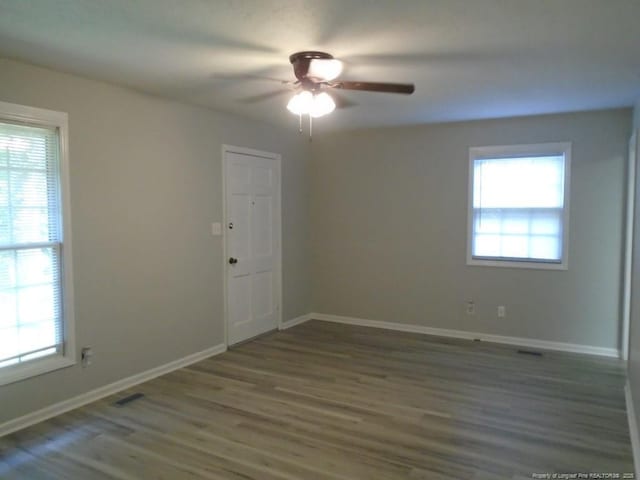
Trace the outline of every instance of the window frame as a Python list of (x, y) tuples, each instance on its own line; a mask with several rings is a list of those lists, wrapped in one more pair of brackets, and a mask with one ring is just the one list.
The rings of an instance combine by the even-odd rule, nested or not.
[(63, 314), (62, 318), (63, 338), (63, 353), (34, 359), (0, 368), (0, 386), (15, 382), (63, 368), (69, 367), (76, 364), (76, 353), (75, 328), (71, 234), (71, 219), (70, 196), (68, 142), (68, 113), (3, 102), (0, 101), (0, 122), (8, 122), (37, 127), (56, 128), (58, 132), (59, 158), (59, 173), (58, 177), (60, 194), (58, 215), (61, 227), (60, 251), (61, 259), (61, 272), (60, 276)]
[[(469, 147), (469, 154), (467, 220), (467, 257), (466, 264), (470, 266), (481, 266), (532, 269), (557, 270), (567, 270), (569, 255), (568, 249), (569, 243), (570, 182), (571, 170), (571, 158), (572, 142), (555, 142), (549, 143)], [(492, 257), (473, 257), (472, 253), (473, 237), (473, 206), (474, 184), (474, 161), (485, 158), (515, 158), (519, 157), (552, 155), (564, 154), (564, 200), (562, 220), (563, 229), (562, 240), (562, 257), (560, 262), (520, 259), (515, 259), (507, 257), (503, 260)]]

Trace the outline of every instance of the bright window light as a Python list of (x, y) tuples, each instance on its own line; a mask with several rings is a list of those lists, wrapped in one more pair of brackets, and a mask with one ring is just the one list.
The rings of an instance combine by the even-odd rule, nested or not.
[(545, 266), (549, 268), (566, 268), (569, 157), (571, 147), (567, 144), (543, 144), (526, 146), (472, 148), (470, 154), (471, 189), (469, 254), (468, 263), (498, 266)]
[(0, 363), (20, 362), (41, 351), (54, 351), (62, 346), (61, 297), (59, 274), (60, 241), (57, 182), (57, 132), (53, 130), (0, 123), (0, 312)]
[(70, 365), (75, 361), (72, 341), (72, 308), (67, 295), (71, 295), (70, 241), (63, 241), (65, 226), (62, 215), (67, 193), (66, 182), (62, 177), (62, 164), (66, 164), (65, 150), (62, 145), (66, 143), (67, 114), (0, 102), (0, 385)]

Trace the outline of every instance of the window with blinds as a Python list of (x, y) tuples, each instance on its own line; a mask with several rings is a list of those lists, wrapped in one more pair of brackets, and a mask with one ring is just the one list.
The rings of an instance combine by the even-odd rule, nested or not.
[(521, 146), (472, 148), (470, 152), (470, 199), (469, 218), (470, 226), (468, 263), (498, 266), (533, 266), (539, 268), (566, 268), (569, 162), (570, 144), (543, 144)]
[(60, 167), (60, 127), (3, 120), (0, 116), (0, 379), (3, 371), (14, 369), (24, 364), (65, 357), (65, 316), (63, 296), (63, 233)]

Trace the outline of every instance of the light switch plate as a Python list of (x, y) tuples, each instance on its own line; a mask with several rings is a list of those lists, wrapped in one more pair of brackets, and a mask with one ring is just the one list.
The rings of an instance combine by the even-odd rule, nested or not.
[(221, 223), (219, 222), (215, 222), (211, 224), (211, 234), (214, 236), (219, 236), (222, 234)]

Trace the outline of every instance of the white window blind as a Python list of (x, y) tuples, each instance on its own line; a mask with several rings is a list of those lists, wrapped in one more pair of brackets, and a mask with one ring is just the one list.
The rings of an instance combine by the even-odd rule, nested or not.
[(0, 368), (51, 355), (63, 354), (64, 344), (62, 301), (62, 233), (60, 213), (60, 198), (59, 137), (57, 128), (46, 128), (0, 122)]
[(535, 152), (535, 146), (514, 147), (510, 156), (508, 147), (497, 147), (499, 155), (491, 155), (491, 147), (480, 148), (476, 153), (472, 148), (471, 218), (470, 261), (479, 260), (562, 264), (565, 258), (566, 198), (567, 152), (557, 148), (547, 153), (550, 145), (544, 144), (539, 147), (543, 153), (522, 153), (528, 151)]

